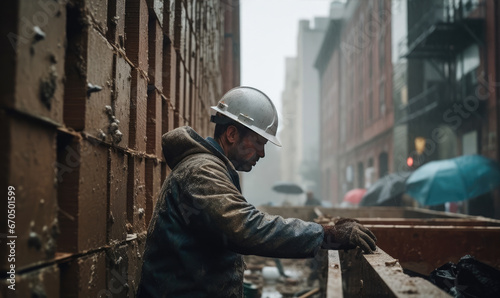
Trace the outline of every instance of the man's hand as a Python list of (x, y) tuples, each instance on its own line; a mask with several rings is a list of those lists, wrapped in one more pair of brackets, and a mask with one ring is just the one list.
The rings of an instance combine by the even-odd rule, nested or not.
[(366, 253), (373, 253), (376, 249), (376, 237), (371, 231), (354, 219), (344, 218), (340, 218), (334, 222), (334, 225), (322, 225), (324, 230), (324, 236), (322, 248), (327, 249), (339, 250), (342, 249), (352, 249), (358, 246)]

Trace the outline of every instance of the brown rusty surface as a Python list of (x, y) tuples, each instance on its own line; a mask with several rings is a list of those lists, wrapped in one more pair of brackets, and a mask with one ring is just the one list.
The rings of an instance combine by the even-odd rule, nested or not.
[(128, 278), (128, 265), (129, 267), (128, 252), (129, 246), (134, 245), (132, 242), (127, 242), (126, 244), (114, 247), (106, 251), (106, 266), (107, 288), (105, 292), (101, 297), (134, 297), (132, 296), (128, 296), (129, 289)]
[[(0, 174), (0, 183), (5, 195), (2, 199), (2, 215), (0, 221), (2, 228), (2, 233), (7, 233), (8, 223), (14, 226), (12, 235), (17, 236), (15, 251), (16, 256), (15, 263), (17, 270), (37, 263), (41, 263), (54, 257), (59, 231), (59, 223), (57, 217), (57, 186), (56, 163), (56, 128), (42, 125), (39, 123), (8, 115), (4, 110), (0, 110), (0, 137), (2, 144), (0, 151), (0, 164), (4, 167)], [(5, 235), (0, 244), (0, 268), (4, 273), (10, 264), (6, 261), (11, 249), (6, 245)], [(15, 214), (14, 222), (8, 222), (7, 210), (14, 210)], [(8, 206), (8, 186), (14, 187), (14, 192), (9, 201), (14, 205)], [(34, 149), (37, 154), (32, 154)]]
[(107, 218), (107, 243), (110, 244), (116, 242), (125, 240), (127, 233), (126, 227), (127, 221), (127, 190), (128, 168), (128, 155), (116, 149), (110, 148), (109, 151), (109, 176), (108, 180), (109, 186), (109, 212)]
[(184, 107), (185, 105), (184, 113), (184, 117), (189, 125), (191, 126), (192, 116), (191, 111), (192, 113), (192, 80), (189, 73), (187, 72), (186, 71), (185, 84), (185, 102)]
[(135, 293), (137, 292), (137, 288), (140, 281), (141, 272), (142, 268), (142, 258), (144, 251), (145, 246), (146, 234), (145, 233), (141, 234), (138, 234), (135, 240), (128, 242), (127, 248), (128, 248), (127, 254), (128, 258), (128, 280), (129, 290), (128, 297), (135, 297)]
[[(4, 19), (18, 17), (11, 22), (4, 22), (13, 24), (11, 28), (5, 28), (4, 41), (1, 45), (7, 60), (2, 65), (3, 76), (0, 85), (0, 105), (10, 107), (37, 117), (46, 118), (61, 125), (63, 121), (63, 101), (65, 68), (66, 10), (63, 1), (39, 1), (23, 0), (17, 1), (17, 7), (12, 9), (4, 8), (4, 13), (0, 16)], [(43, 38), (33, 30), (36, 25), (43, 36)]]
[(500, 256), (498, 253), (498, 247), (500, 247), (500, 227), (468, 226), (422, 226), (400, 225), (366, 225), (376, 236), (378, 240), (376, 244), (392, 256), (400, 260), (401, 265), (405, 268), (428, 276), (432, 270), (448, 262), (452, 262), (456, 263), (463, 256), (469, 254), (473, 256), (480, 261), (500, 269)]
[(86, 92), (85, 132), (102, 139), (101, 131), (106, 134), (106, 141), (110, 141), (108, 130), (110, 124), (109, 117), (107, 113), (106, 106), (111, 106), (111, 99), (113, 80), (113, 49), (101, 34), (93, 29), (89, 29), (88, 35), (87, 64), (87, 74), (86, 81), (80, 81), (88, 87), (88, 83), (102, 87), (102, 91), (94, 92), (89, 95)]
[[(470, 218), (470, 216), (434, 211), (420, 208), (402, 207), (371, 207), (349, 208), (331, 208), (319, 207), (318, 209), (327, 217), (369, 218), (423, 218)], [(287, 217), (294, 217), (306, 220), (314, 220), (317, 216), (314, 211), (314, 207), (306, 206), (277, 207), (269, 206), (260, 206), (257, 208), (271, 214), (281, 215)]]
[(106, 35), (108, 40), (113, 44), (123, 48), (125, 39), (125, 4), (126, 0), (108, 0), (108, 15), (107, 20), (108, 30)]
[(113, 111), (113, 115), (119, 122), (117, 124), (117, 128), (122, 134), (121, 140), (115, 140), (114, 145), (118, 147), (127, 148), (129, 144), (130, 109), (131, 83), (132, 78), (131, 75), (131, 67), (123, 57), (119, 55), (114, 55), (114, 88), (112, 105)]
[(94, 139), (81, 139), (63, 134), (59, 136), (58, 145), (59, 180), (58, 189), (59, 218), (61, 233), (58, 242), (58, 252), (79, 252), (98, 248), (106, 244), (107, 199), (108, 149)]
[(128, 234), (146, 232), (146, 197), (145, 174), (145, 160), (144, 158), (129, 156), (128, 159), (128, 167), (127, 192), (127, 219), (129, 223), (127, 231)]
[(158, 90), (162, 91), (162, 76), (163, 42), (163, 32), (159, 22), (156, 18), (151, 17), (149, 21), (149, 36), (148, 40), (149, 44), (148, 48), (149, 62), (149, 67), (148, 74), (149, 80), (148, 85), (155, 86)]
[(185, 32), (187, 23), (186, 20), (186, 10), (182, 0), (173, 0), (175, 2), (174, 29), (174, 48), (181, 54), (181, 59), (185, 58), (184, 54), (185, 40)]
[(142, 152), (146, 152), (146, 148), (147, 138), (146, 134), (147, 112), (147, 81), (141, 72), (136, 69), (132, 69), (131, 75), (132, 77), (131, 83), (130, 112), (129, 139), (129, 148)]
[(43, 268), (21, 274), (17, 273), (15, 280), (15, 291), (6, 287), (12, 284), (5, 280), (0, 280), (0, 297), (10, 298), (21, 297), (60, 297), (60, 272), (57, 265), (52, 265)]
[(125, 29), (126, 39), (125, 46), (127, 57), (133, 62), (134, 66), (146, 72), (148, 71), (148, 15), (148, 8), (145, 0), (130, 0), (132, 1), (126, 1), (125, 11), (126, 10)]
[(146, 149), (148, 154), (155, 155), (161, 159), (162, 155), (161, 139), (162, 133), (162, 99), (161, 95), (159, 91), (155, 89), (155, 90), (148, 91), (147, 112), (147, 147)]
[(107, 289), (106, 268), (106, 263), (105, 252), (101, 251), (70, 260), (66, 263), (60, 264), (61, 276), (61, 297), (79, 297), (83, 298), (92, 297), (104, 297)]
[(373, 225), (418, 225), (441, 226), (500, 226), (500, 220), (496, 220), (482, 217), (471, 217), (469, 218), (426, 218), (422, 219), (408, 218), (358, 218), (362, 224)]
[[(177, 59), (176, 68), (175, 67), (176, 78), (175, 80), (176, 84), (175, 91), (176, 89), (175, 100), (175, 106), (176, 112), (178, 112), (180, 117), (184, 118), (185, 101), (185, 70), (183, 61), (181, 59)], [(178, 54), (178, 52), (176, 49), (176, 53)]]
[[(110, 121), (106, 106), (111, 106), (111, 97), (113, 81), (113, 49), (110, 45), (100, 33), (91, 27), (82, 27), (80, 31), (74, 30), (72, 34), (68, 34), (68, 45), (66, 67), (65, 101), (64, 104), (64, 121), (67, 126), (78, 131), (83, 130), (87, 133), (100, 139), (111, 142), (111, 137), (108, 132)], [(80, 26), (79, 15), (71, 15), (71, 22), (72, 26)], [(89, 92), (90, 89), (89, 84), (96, 87), (95, 92)], [(100, 87), (101, 91), (97, 91)]]
[(165, 37), (163, 45), (164, 47), (163, 51), (162, 70), (162, 91), (164, 96), (173, 104), (175, 101), (175, 97), (176, 75), (177, 55), (175, 50), (172, 45), (171, 40)]
[(106, 36), (108, 28), (108, 0), (85, 0), (83, 1), (79, 1), (81, 4), (88, 20), (92, 23), (92, 25), (96, 28), (105, 36)]
[(145, 178), (146, 186), (146, 220), (145, 218), (146, 227), (148, 226), (152, 216), (158, 197), (162, 182), (161, 177), (161, 170), (160, 163), (155, 159), (146, 159), (146, 180)]

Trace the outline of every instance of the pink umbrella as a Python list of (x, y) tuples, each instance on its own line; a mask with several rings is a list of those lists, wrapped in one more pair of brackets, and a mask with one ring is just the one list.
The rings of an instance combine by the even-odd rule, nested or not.
[(344, 197), (343, 200), (343, 202), (347, 202), (351, 204), (356, 205), (360, 202), (363, 196), (366, 192), (366, 189), (362, 188), (356, 188), (358, 189), (353, 189), (347, 192)]

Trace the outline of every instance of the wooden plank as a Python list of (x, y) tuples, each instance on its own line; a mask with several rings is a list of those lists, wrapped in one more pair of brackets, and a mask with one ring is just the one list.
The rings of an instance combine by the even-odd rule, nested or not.
[(342, 298), (343, 296), (342, 281), (342, 277), (340, 257), (338, 251), (330, 250), (328, 253), (328, 270), (327, 283), (326, 292), (327, 290), (326, 297), (329, 298)]
[(388, 254), (398, 259), (405, 269), (411, 270), (424, 275), (428, 275), (436, 268), (448, 262), (457, 262), (463, 256), (469, 254), (481, 261), (500, 270), (500, 256), (498, 253), (498, 247), (500, 247), (500, 227), (466, 226), (392, 225), (365, 225), (378, 237), (377, 245), (387, 251)]
[[(418, 277), (411, 277), (403, 273), (403, 269), (397, 260), (387, 254), (383, 250), (379, 249), (373, 254), (368, 254), (362, 255), (363, 259), (367, 264), (371, 270), (373, 270), (382, 281), (390, 290), (394, 297), (450, 297), (449, 295), (425, 279)], [(365, 280), (364, 285), (372, 281), (369, 280)]]
[(362, 224), (367, 225), (413, 225), (446, 226), (500, 226), (500, 220), (489, 219), (482, 217), (471, 217), (469, 218), (425, 218), (421, 219), (417, 218), (358, 218)]
[[(361, 250), (339, 251), (341, 276), (342, 291), (342, 295), (348, 297), (450, 297), (449, 295), (425, 279), (418, 277), (412, 277), (404, 273), (402, 268), (398, 261), (379, 248), (372, 254), (362, 254)], [(328, 289), (326, 297), (339, 297), (338, 289), (332, 290)], [(333, 264), (339, 261), (333, 255), (329, 253), (329, 261)], [(329, 276), (328, 281), (334, 283), (338, 282), (336, 279)]]

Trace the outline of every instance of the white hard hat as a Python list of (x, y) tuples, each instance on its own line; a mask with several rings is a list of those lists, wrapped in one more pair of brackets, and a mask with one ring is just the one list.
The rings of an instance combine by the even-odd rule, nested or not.
[[(220, 100), (216, 106), (212, 106), (211, 108), (221, 114), (245, 126), (268, 140), (276, 145), (282, 147), (276, 136), (278, 125), (278, 120), (277, 111), (274, 105), (267, 95), (257, 89), (250, 87), (241, 86), (229, 90)], [(217, 123), (216, 117), (212, 117), (212, 121)]]

